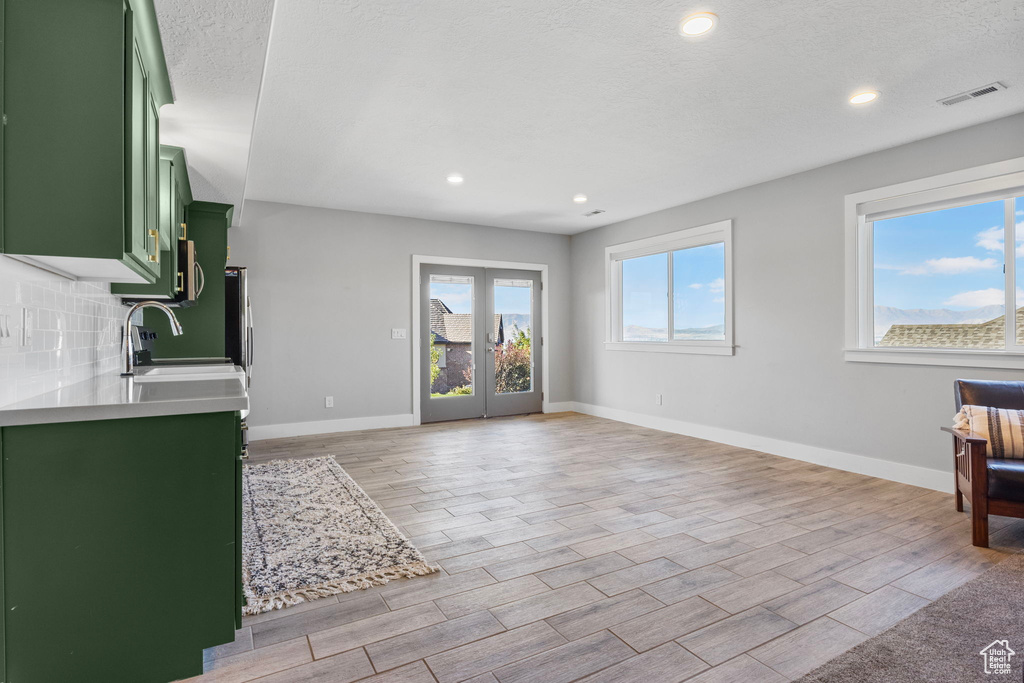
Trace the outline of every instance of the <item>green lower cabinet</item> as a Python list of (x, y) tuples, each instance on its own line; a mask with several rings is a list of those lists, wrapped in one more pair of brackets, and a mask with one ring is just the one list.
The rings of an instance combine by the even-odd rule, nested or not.
[(0, 429), (2, 468), (2, 649), (3, 681), (18, 683), (47, 682), (162, 683), (201, 674), (204, 648), (232, 641), (238, 620), (239, 494), (238, 413), (219, 413), (8, 427)]

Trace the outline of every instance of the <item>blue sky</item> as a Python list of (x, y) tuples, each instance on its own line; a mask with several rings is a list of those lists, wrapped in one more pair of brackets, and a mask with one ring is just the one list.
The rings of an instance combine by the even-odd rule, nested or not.
[[(455, 313), (470, 313), (472, 304), (472, 286), (468, 284), (431, 283), (430, 297), (440, 299)], [(500, 286), (495, 288), (495, 312), (501, 314), (530, 314), (530, 287), (516, 287)]]
[[(676, 329), (700, 328), (724, 323), (724, 243), (718, 243), (674, 252), (674, 316)], [(652, 328), (667, 328), (668, 254), (663, 253), (622, 261), (623, 326), (635, 325)]]
[[(874, 222), (875, 304), (905, 309), (917, 308), (963, 310), (1004, 303), (1003, 250), (1004, 205), (1002, 201), (991, 202)], [(1017, 257), (1018, 269), (1024, 271), (1024, 226), (1017, 228), (1018, 236)], [(1018, 227), (1024, 214), (1024, 200), (1016, 199)], [(1018, 283), (1024, 283), (1024, 272), (1018, 278)]]

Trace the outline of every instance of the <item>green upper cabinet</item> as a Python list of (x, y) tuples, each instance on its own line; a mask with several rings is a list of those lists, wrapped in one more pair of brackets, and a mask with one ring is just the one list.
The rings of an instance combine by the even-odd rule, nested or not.
[(161, 245), (169, 247), (171, 235), (161, 235), (160, 191), (159, 108), (173, 100), (152, 0), (0, 0), (3, 11), (3, 110), (5, 117), (2, 154), (3, 177), (0, 251), (79, 278), (115, 282), (154, 283), (161, 275)]
[(173, 299), (179, 292), (180, 275), (178, 264), (178, 241), (184, 236), (185, 209), (193, 200), (188, 177), (185, 152), (181, 147), (160, 146), (160, 158), (154, 175), (159, 178), (155, 190), (158, 199), (152, 204), (158, 208), (157, 221), (159, 248), (158, 265), (159, 271), (156, 283), (116, 283), (111, 285), (111, 293), (126, 298), (142, 298), (160, 300)]

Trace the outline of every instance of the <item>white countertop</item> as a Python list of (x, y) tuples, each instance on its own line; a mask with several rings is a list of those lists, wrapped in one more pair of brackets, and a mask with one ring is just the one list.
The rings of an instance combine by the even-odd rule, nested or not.
[(0, 407), (0, 427), (37, 424), (234, 411), (247, 411), (249, 406), (248, 397), (242, 380), (235, 378), (171, 381), (143, 382), (111, 374), (99, 376), (28, 399)]

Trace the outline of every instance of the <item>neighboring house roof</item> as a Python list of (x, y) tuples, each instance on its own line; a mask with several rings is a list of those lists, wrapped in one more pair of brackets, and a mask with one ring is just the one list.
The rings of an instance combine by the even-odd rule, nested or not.
[[(1000, 349), (1005, 347), (1005, 315), (986, 322), (971, 324), (938, 324), (892, 325), (879, 342), (877, 346), (931, 348), (951, 348)], [(1018, 330), (1024, 323), (1024, 306), (1016, 311)]]
[(436, 341), (448, 341), (445, 332), (445, 324), (444, 315), (453, 313), (441, 300), (432, 298), (430, 301), (430, 329), (432, 333), (436, 335)]
[[(472, 315), (467, 313), (459, 314), (454, 313), (439, 299), (430, 299), (430, 330), (435, 336), (435, 341), (455, 344), (472, 342)], [(495, 313), (493, 332), (497, 343), (504, 343), (502, 317)]]

